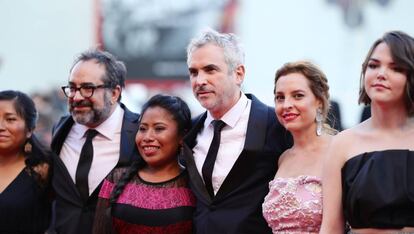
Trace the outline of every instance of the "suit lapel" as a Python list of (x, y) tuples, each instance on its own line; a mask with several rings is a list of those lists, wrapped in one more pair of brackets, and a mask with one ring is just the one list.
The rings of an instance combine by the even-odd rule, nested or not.
[[(125, 166), (129, 166), (134, 156), (138, 155), (138, 151), (136, 147), (135, 140), (136, 133), (138, 128), (139, 115), (132, 112), (127, 109), (121, 102), (120, 105), (124, 110), (124, 114), (122, 122), (121, 132), (120, 149), (120, 153), (118, 162), (116, 166), (117, 167)], [(98, 196), (103, 183), (103, 179), (88, 198), (88, 202), (92, 202), (97, 199)]]
[(214, 200), (220, 199), (222, 198), (232, 191), (233, 191), (243, 183), (251, 173), (251, 166), (254, 165), (257, 156), (256, 154), (261, 152), (264, 146), (265, 141), (268, 122), (268, 107), (262, 103), (252, 95), (247, 95), (252, 101), (248, 124), (247, 128), (245, 144), (241, 154), (239, 156), (220, 188), (215, 197)]
[(52, 137), (51, 146), (52, 151), (59, 157), (60, 151), (66, 138), (69, 133), (74, 122), (71, 116), (64, 116), (54, 128)]
[(204, 200), (204, 203), (208, 203), (207, 204), (211, 203), (211, 199), (200, 175), (195, 164), (192, 150), (185, 144), (183, 144), (183, 156), (186, 162), (187, 168), (188, 173), (190, 178), (190, 183), (192, 184), (193, 192), (197, 193), (201, 196), (197, 196), (200, 200), (200, 198)]
[[(247, 97), (252, 100), (251, 108), (249, 116), (249, 120), (247, 128), (245, 144), (241, 154), (239, 156), (220, 188), (213, 200), (217, 200), (223, 198), (232, 191), (233, 191), (243, 183), (250, 174), (251, 167), (256, 159), (255, 154), (263, 149), (265, 141), (268, 122), (268, 107), (262, 103), (253, 95), (246, 94)], [(211, 202), (211, 199), (206, 189), (203, 181), (195, 165), (194, 159), (190, 151), (191, 157), (186, 156), (186, 160), (190, 177), (197, 193), (201, 194), (205, 201)], [(184, 139), (189, 148), (193, 148), (196, 144), (197, 135), (201, 130), (203, 128), (207, 113), (205, 112), (194, 120), (194, 126)]]
[(264, 146), (265, 142), (268, 125), (268, 107), (259, 101), (255, 96), (247, 94), (248, 98), (252, 100), (252, 104), (250, 113), (249, 118), (244, 149), (250, 151), (255, 151), (262, 150)]
[(204, 113), (200, 115), (193, 120), (193, 125), (192, 129), (188, 132), (184, 139), (184, 140), (190, 149), (195, 148), (193, 147), (197, 144), (196, 139), (198, 134), (202, 129), (204, 126), (204, 122), (207, 116), (207, 112), (204, 112)]
[[(139, 115), (131, 112), (121, 103), (121, 107), (125, 110), (124, 114), (122, 127), (121, 132), (120, 155), (117, 167), (118, 166), (129, 165), (132, 158), (138, 154), (135, 144), (135, 137), (138, 127)], [(65, 140), (71, 129), (74, 123), (74, 122), (71, 116), (64, 116), (61, 120), (54, 128), (51, 146), (52, 151), (56, 153), (54, 162), (55, 161), (57, 173), (59, 173), (62, 180), (66, 181), (65, 184), (70, 184), (71, 189), (71, 193), (75, 193), (80, 198), (79, 192), (66, 167), (63, 162), (59, 156), (60, 152)], [(97, 189), (101, 187), (98, 185)], [(135, 150), (136, 154), (133, 154)], [(91, 198), (92, 196), (88, 197)]]
[(135, 138), (137, 131), (138, 127), (139, 115), (131, 112), (122, 104), (120, 105), (124, 110), (124, 114), (122, 126), (121, 131), (120, 154), (119, 160), (117, 166), (128, 166), (134, 158), (132, 158), (139, 154), (135, 142)]
[(66, 167), (61, 159), (59, 155), (65, 140), (71, 129), (74, 123), (74, 122), (71, 116), (64, 116), (61, 120), (55, 127), (53, 131), (51, 146), (52, 151), (55, 153), (54, 158), (54, 170), (56, 171), (53, 173), (60, 176), (54, 176), (54, 183), (59, 183), (58, 178), (66, 186), (55, 186), (61, 189), (70, 190), (68, 192), (80, 198), (79, 192)]
[(198, 134), (204, 126), (204, 122), (207, 116), (207, 112), (200, 115), (193, 120), (193, 126), (189, 133), (185, 136), (184, 141), (185, 143), (183, 147), (184, 153), (184, 158), (186, 162), (187, 169), (190, 177), (190, 179), (194, 192), (199, 194), (198, 198), (202, 198), (206, 204), (211, 203), (211, 199), (206, 189), (202, 178), (198, 171), (194, 160), (193, 153), (191, 149), (197, 144), (196, 139)]
[(68, 192), (79, 198), (80, 199), (76, 199), (80, 201), (82, 200), (80, 196), (80, 194), (66, 167), (63, 162), (60, 158), (61, 157), (57, 156), (54, 161), (55, 166), (54, 167), (55, 171), (54, 173), (56, 178), (62, 182), (63, 182), (64, 186), (57, 186), (54, 188), (57, 189), (56, 187), (60, 187), (60, 189), (69, 190), (71, 190)]

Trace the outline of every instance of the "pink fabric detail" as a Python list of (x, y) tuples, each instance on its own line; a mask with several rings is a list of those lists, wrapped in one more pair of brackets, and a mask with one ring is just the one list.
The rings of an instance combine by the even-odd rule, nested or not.
[(302, 175), (294, 178), (276, 178), (269, 183), (269, 192), (264, 201), (263, 206), (263, 215), (274, 233), (284, 232), (305, 233), (313, 232), (315, 233), (319, 232), (322, 219), (322, 185), (320, 177)]
[(99, 197), (107, 199), (109, 199), (113, 189), (114, 189), (114, 184), (109, 181), (106, 179), (105, 179), (102, 186), (100, 191), (99, 193)]
[(194, 206), (196, 200), (190, 189), (184, 187), (178, 188), (169, 188), (151, 187), (144, 184), (127, 184), (124, 189), (117, 202), (118, 203), (131, 205), (137, 207), (148, 209), (166, 209), (178, 207), (183, 206)]
[(140, 234), (191, 234), (192, 232), (192, 221), (188, 220), (189, 221), (184, 221), (177, 223), (161, 227), (154, 227), (136, 224), (132, 224), (116, 218), (113, 218), (113, 221), (114, 229), (117, 230), (117, 233)]

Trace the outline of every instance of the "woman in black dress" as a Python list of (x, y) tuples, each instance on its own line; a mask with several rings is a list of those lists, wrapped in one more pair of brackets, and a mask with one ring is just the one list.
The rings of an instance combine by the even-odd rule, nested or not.
[(400, 31), (393, 31), (387, 33), (375, 42), (368, 54), (363, 64), (359, 103), (370, 104), (371, 112), (371, 117), (352, 128), (344, 131), (334, 137), (324, 170), (323, 181), (323, 219), (321, 233), (343, 233), (346, 222), (350, 228), (350, 233), (414, 233), (414, 100), (414, 38)]
[(28, 233), (33, 234), (40, 233), (44, 233), (50, 223), (51, 211), (51, 202), (49, 198), (50, 192), (50, 152), (45, 150), (33, 134), (37, 118), (37, 113), (33, 101), (25, 94), (21, 92), (8, 90), (0, 92), (0, 233)]

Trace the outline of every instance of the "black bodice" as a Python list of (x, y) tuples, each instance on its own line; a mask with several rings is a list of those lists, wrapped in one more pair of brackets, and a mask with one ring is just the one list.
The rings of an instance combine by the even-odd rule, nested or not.
[(392, 228), (396, 229), (404, 227), (414, 227), (414, 151), (404, 150), (384, 150), (364, 153), (356, 156), (348, 160), (342, 169), (343, 208), (346, 221), (354, 228)]

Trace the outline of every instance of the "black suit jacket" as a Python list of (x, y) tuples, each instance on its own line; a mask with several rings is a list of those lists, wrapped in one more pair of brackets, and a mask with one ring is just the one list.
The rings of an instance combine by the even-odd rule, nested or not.
[[(52, 181), (56, 196), (56, 200), (55, 213), (56, 211), (55, 229), (58, 233), (69, 234), (92, 233), (94, 215), (98, 196), (101, 185), (98, 186), (90, 196), (84, 205), (75, 184), (69, 174), (68, 170), (59, 156), (63, 144), (74, 122), (72, 116), (66, 116), (61, 118), (57, 125), (54, 127), (51, 148), (57, 155), (54, 160), (54, 173)], [(137, 160), (138, 154), (135, 142), (135, 137), (137, 132), (138, 126), (139, 115), (131, 112), (122, 104), (120, 105), (124, 110), (124, 114), (121, 132), (120, 153), (119, 161), (115, 167), (125, 166), (129, 165), (132, 160)]]
[(287, 132), (276, 119), (274, 108), (269, 107), (261, 103), (256, 97), (247, 94), (247, 96), (252, 102), (247, 129), (246, 138), (244, 148), (214, 198), (210, 198), (204, 184), (201, 176), (198, 172), (192, 154), (192, 149), (196, 144), (197, 134), (202, 130), (207, 114), (206, 112), (196, 118), (192, 129), (186, 137), (185, 141), (188, 147), (184, 146), (184, 154), (185, 160), (190, 176), (190, 184), (193, 191), (197, 198), (197, 203), (194, 218), (194, 225), (197, 233), (202, 234), (245, 234), (249, 233), (254, 234), (272, 233), (262, 215), (262, 204), (265, 196), (268, 192), (268, 182), (274, 178), (277, 168), (277, 164), (278, 158), (282, 152), (290, 146), (291, 138)]

